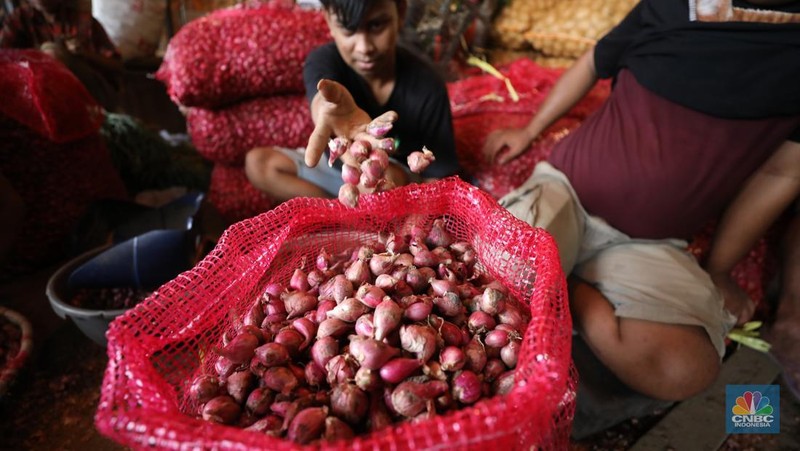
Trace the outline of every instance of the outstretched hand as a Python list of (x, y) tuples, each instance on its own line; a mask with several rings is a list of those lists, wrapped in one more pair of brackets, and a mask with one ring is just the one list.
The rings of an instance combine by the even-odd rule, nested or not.
[(529, 147), (533, 139), (524, 128), (515, 128), (511, 129), (503, 129), (497, 130), (489, 134), (484, 144), (482, 152), (487, 161), (491, 163), (504, 164), (510, 161), (518, 156)]
[(309, 139), (305, 154), (305, 162), (310, 168), (317, 165), (332, 136), (343, 137), (350, 141), (361, 140), (369, 142), (371, 146), (377, 147), (382, 139), (367, 132), (367, 126), (371, 123), (392, 123), (397, 120), (397, 113), (390, 111), (373, 120), (366, 112), (357, 106), (352, 96), (344, 86), (334, 80), (322, 79), (317, 85), (319, 100), (314, 119), (315, 127)]

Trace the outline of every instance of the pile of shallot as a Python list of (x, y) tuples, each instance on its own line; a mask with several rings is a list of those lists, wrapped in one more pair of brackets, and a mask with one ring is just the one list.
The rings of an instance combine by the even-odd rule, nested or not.
[[(394, 139), (385, 137), (394, 125), (388, 118), (391, 113), (386, 113), (370, 122), (367, 127), (367, 133), (373, 137), (379, 138), (377, 145), (373, 147), (367, 140), (357, 140), (350, 142), (347, 138), (339, 137), (331, 139), (328, 144), (329, 156), (328, 165), (332, 166), (335, 160), (347, 154), (347, 158), (342, 168), (342, 179), (344, 183), (340, 188), (338, 198), (341, 203), (351, 208), (357, 205), (360, 192), (377, 192), (386, 191), (394, 188), (394, 183), (385, 177), (385, 173), (389, 165), (389, 158), (395, 151)], [(422, 150), (411, 152), (407, 158), (407, 163), (410, 170), (418, 174), (423, 172), (435, 159), (434, 154), (424, 146)]]
[(476, 271), (476, 250), (467, 242), (454, 240), (444, 218), (436, 218), (429, 227), (411, 226), (408, 233), (381, 233), (376, 241), (333, 254), (322, 248), (314, 261), (295, 269), (288, 284), (272, 283), (216, 348), (215, 374), (203, 374), (193, 381), (187, 393), (202, 419), (262, 432), (301, 444), (350, 438), (405, 420), (418, 421), (475, 403), (483, 398), (509, 393), (528, 316), (498, 281)]

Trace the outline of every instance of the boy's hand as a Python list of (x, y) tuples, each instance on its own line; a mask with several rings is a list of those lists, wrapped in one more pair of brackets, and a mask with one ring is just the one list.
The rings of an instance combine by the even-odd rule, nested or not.
[[(357, 106), (352, 96), (344, 86), (332, 80), (322, 79), (317, 86), (319, 99), (314, 100), (319, 102), (315, 110), (314, 123), (315, 127), (309, 139), (305, 154), (305, 162), (310, 168), (317, 165), (332, 136), (346, 137), (349, 141), (362, 140), (369, 142), (371, 146), (376, 147), (381, 139), (367, 133), (367, 126), (373, 121), (366, 112)], [(397, 113), (389, 111), (374, 120), (392, 124), (397, 118)]]

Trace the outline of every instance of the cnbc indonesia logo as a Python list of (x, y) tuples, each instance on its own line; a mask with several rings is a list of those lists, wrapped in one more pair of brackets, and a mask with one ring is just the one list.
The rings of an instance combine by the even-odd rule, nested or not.
[[(774, 408), (769, 397), (757, 390), (738, 392), (742, 394), (735, 397), (735, 402), (730, 409), (730, 415), (728, 423), (728, 432), (733, 433), (767, 433), (778, 432), (779, 428), (779, 422)], [(779, 396), (777, 392), (773, 396)]]

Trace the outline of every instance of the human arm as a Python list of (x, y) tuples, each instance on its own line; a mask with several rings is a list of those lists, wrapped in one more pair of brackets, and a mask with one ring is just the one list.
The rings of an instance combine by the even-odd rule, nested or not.
[(714, 238), (709, 256), (706, 263), (706, 269), (726, 299), (726, 305), (738, 318), (740, 323), (747, 321), (753, 312), (753, 306), (731, 278), (731, 270), (753, 247), (791, 203), (800, 195), (800, 142), (786, 141), (775, 152), (748, 180), (724, 214), (714, 234)]
[[(532, 141), (549, 126), (570, 110), (594, 85), (598, 79), (595, 68), (593, 48), (579, 58), (557, 81), (539, 109), (526, 126), (519, 128), (513, 128), (496, 130), (489, 135), (483, 147), (483, 153), (489, 161), (495, 161), (500, 164), (504, 164), (518, 156), (529, 147)], [(506, 147), (508, 152), (502, 152)]]
[[(366, 112), (357, 106), (352, 96), (344, 86), (334, 80), (322, 79), (317, 85), (317, 91), (311, 102), (311, 115), (315, 126), (309, 139), (305, 154), (305, 162), (310, 168), (317, 165), (332, 136), (344, 137), (351, 141), (362, 140), (369, 142), (373, 146), (377, 146), (380, 139), (367, 133), (367, 125), (373, 120)], [(397, 118), (396, 112), (390, 111), (374, 120), (393, 123)], [(346, 164), (349, 154), (344, 153), (343, 158)]]

